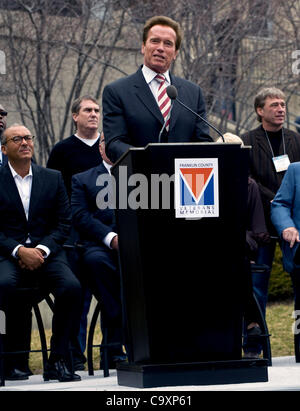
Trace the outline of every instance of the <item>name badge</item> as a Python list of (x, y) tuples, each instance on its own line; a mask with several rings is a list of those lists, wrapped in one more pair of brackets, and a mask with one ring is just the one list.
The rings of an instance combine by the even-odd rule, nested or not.
[(287, 154), (276, 157), (274, 157), (272, 158), (275, 168), (276, 172), (279, 172), (286, 171), (289, 165), (290, 165), (290, 161), (288, 156)]

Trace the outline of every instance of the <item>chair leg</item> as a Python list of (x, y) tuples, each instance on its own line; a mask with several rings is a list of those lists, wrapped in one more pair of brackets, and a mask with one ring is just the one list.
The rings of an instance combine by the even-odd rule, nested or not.
[(101, 344), (101, 345), (103, 356), (103, 357), (101, 360), (103, 364), (103, 373), (104, 377), (109, 377), (109, 373), (108, 354), (108, 347), (107, 343), (108, 337), (108, 329), (105, 327), (102, 328), (103, 336)]
[(43, 368), (45, 371), (48, 362), (47, 345), (47, 344), (44, 327), (40, 311), (38, 304), (34, 304), (33, 307), (38, 327), (41, 345), (42, 354), (43, 362)]
[(98, 302), (96, 306), (91, 320), (88, 337), (87, 353), (88, 369), (88, 374), (90, 375), (94, 375), (93, 360), (93, 342), (95, 329), (98, 317), (100, 313), (100, 305)]
[(54, 312), (54, 303), (50, 296), (48, 294), (45, 298), (45, 300), (47, 303), (52, 312)]
[(259, 320), (260, 326), (262, 330), (262, 335), (263, 341), (262, 345), (263, 353), (263, 357), (267, 359), (268, 361), (268, 366), (272, 366), (272, 358), (270, 340), (270, 333), (269, 335), (267, 324), (263, 314), (259, 303), (254, 293), (253, 292), (253, 297), (255, 301), (259, 315), (260, 319)]

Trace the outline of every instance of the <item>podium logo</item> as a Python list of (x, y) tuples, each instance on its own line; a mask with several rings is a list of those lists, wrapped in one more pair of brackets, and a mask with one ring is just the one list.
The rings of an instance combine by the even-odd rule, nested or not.
[(175, 159), (175, 194), (176, 218), (191, 218), (214, 217), (219, 217), (219, 211), (218, 178), (218, 159), (214, 158), (213, 159), (206, 158), (202, 159)]

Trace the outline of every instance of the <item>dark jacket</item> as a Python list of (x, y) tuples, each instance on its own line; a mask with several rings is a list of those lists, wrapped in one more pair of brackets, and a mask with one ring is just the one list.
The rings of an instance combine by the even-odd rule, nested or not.
[[(116, 232), (116, 226), (114, 210), (110, 208), (101, 209), (99, 208), (100, 204), (97, 204), (97, 196), (103, 188), (106, 193), (106, 183), (103, 185), (99, 185), (98, 177), (103, 176), (105, 181), (110, 178), (107, 170), (103, 164), (100, 165), (84, 172), (75, 175), (72, 179), (72, 189), (71, 204), (73, 220), (75, 228), (79, 234), (80, 238), (80, 242), (87, 246), (97, 245), (103, 246), (103, 240), (106, 235), (112, 231)], [(107, 198), (105, 195), (104, 201), (106, 202)]]
[[(121, 155), (127, 151), (130, 146), (140, 147), (144, 147), (149, 143), (153, 143), (158, 142), (158, 137), (164, 123), (164, 119), (156, 101), (146, 81), (140, 68), (136, 73), (125, 78), (120, 79), (106, 86), (103, 93), (103, 127), (106, 143), (106, 152), (111, 161), (115, 162)], [(175, 101), (171, 113), (169, 132), (163, 136), (163, 142), (199, 142), (212, 141), (207, 125), (192, 113), (188, 111)], [(178, 98), (189, 107), (205, 118), (205, 105), (202, 92), (199, 86), (189, 81), (174, 76), (170, 76), (172, 85), (176, 86), (178, 93)]]
[[(263, 205), (267, 227), (271, 235), (277, 235), (276, 231), (271, 222), (270, 215), (270, 208), (271, 202), (280, 186), (285, 173), (286, 172), (276, 172), (273, 162), (271, 151), (263, 129), (260, 125), (258, 128), (250, 131), (241, 136), (242, 139), (245, 145), (253, 147), (250, 153), (250, 165), (249, 172), (251, 177), (257, 182), (260, 192)], [(288, 154), (290, 162), (292, 163), (300, 160), (300, 135), (294, 132), (284, 128), (284, 134), (286, 150), (286, 154)], [(280, 151), (283, 155), (283, 146), (281, 141)]]
[(50, 250), (52, 255), (61, 250), (61, 246), (66, 239), (69, 233), (71, 222), (71, 216), (69, 203), (61, 174), (57, 171), (51, 170), (32, 164), (32, 170), (33, 176), (28, 221), (26, 218), (23, 205), (16, 185), (10, 169), (8, 165), (0, 168), (0, 213), (1, 217), (0, 230), (0, 257), (10, 257), (16, 246), (20, 244), (24, 244), (29, 236), (33, 247), (39, 244), (47, 246)]

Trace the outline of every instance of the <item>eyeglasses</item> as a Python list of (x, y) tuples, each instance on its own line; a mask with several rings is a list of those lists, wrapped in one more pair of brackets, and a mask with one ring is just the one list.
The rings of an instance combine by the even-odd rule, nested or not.
[(6, 143), (10, 141), (12, 141), (16, 144), (21, 144), (23, 141), (24, 140), (28, 143), (32, 142), (34, 140), (34, 136), (30, 135), (25, 135), (27, 136), (15, 136), (7, 140), (6, 139)]
[(5, 111), (0, 110), (0, 116), (5, 117), (9, 114)]

